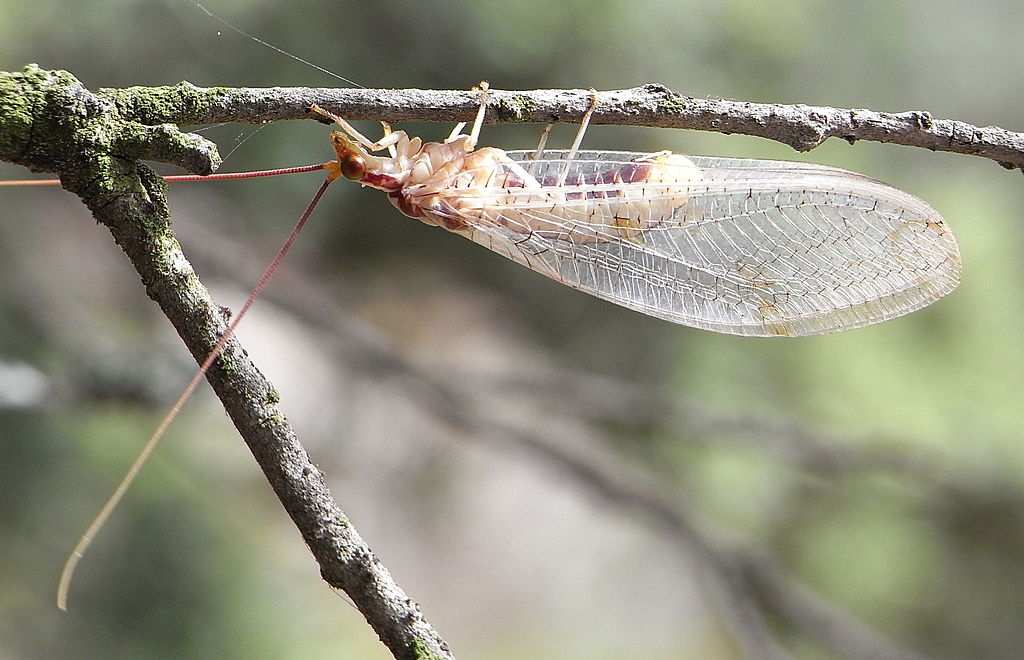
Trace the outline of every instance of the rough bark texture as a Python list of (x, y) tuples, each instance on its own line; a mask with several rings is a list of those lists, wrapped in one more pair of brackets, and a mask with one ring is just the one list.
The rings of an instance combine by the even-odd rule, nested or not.
[[(595, 124), (638, 125), (752, 135), (778, 141), (798, 151), (809, 151), (831, 137), (853, 142), (863, 140), (904, 145), (984, 157), (1008, 167), (1024, 167), (1024, 135), (995, 127), (979, 127), (955, 120), (935, 119), (926, 110), (892, 113), (821, 106), (752, 103), (720, 99), (700, 99), (679, 94), (659, 84), (647, 84), (631, 89), (597, 92), (597, 107), (590, 121)], [(349, 119), (396, 121), (421, 120), (449, 122), (472, 121), (479, 104), (479, 93), (470, 91), (301, 88), (200, 88), (183, 81), (176, 86), (99, 91), (101, 95), (112, 100), (127, 116), (144, 123), (206, 124), (220, 122), (244, 122), (256, 124), (276, 120), (310, 118), (309, 106), (315, 103)], [(486, 122), (491, 123), (578, 123), (591, 103), (591, 90), (548, 90), (514, 91), (490, 90)]]

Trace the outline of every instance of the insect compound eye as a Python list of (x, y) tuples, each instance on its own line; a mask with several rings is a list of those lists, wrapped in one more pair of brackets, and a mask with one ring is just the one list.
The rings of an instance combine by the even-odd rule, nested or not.
[(366, 173), (365, 161), (361, 155), (354, 153), (348, 153), (340, 162), (340, 167), (342, 175), (349, 180), (354, 180), (358, 181), (364, 177)]

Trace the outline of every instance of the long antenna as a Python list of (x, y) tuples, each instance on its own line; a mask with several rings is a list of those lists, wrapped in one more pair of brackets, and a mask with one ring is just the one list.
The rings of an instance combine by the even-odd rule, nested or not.
[(330, 183), (340, 176), (340, 171), (334, 163), (318, 166), (329, 170), (328, 176), (321, 185), (285, 241), (242, 306), (196, 373), (151, 435), (117, 487), (80, 538), (64, 564), (57, 590), (57, 606), (62, 610), (67, 611), (67, 597), (74, 571), (85, 552), (119, 503), (158, 443), (222, 350), (234, 334), (236, 328), (267, 284), (289, 250)]
[[(340, 168), (334, 162), (325, 164), (254, 172), (215, 174), (206, 176), (192, 175), (178, 175), (163, 177), (168, 181), (197, 181), (248, 178), (321, 169), (329, 169), (328, 176), (317, 191), (282, 246), (216, 344), (145, 444), (117, 487), (83, 534), (66, 560), (58, 585), (57, 606), (66, 611), (68, 593), (75, 569), (85, 552), (117, 506), (160, 440), (234, 333), (236, 328), (267, 284), (289, 250), (329, 184), (340, 176)], [(279, 53), (353, 86), (363, 88), (360, 84), (286, 51), (237, 27), (210, 11), (199, 2), (195, 2), (196, 7), (227, 28)], [(0, 185), (29, 185), (34, 186), (59, 184), (58, 180), (32, 180), (17, 182), (0, 182)]]
[[(169, 175), (161, 177), (166, 181), (170, 182), (181, 181), (203, 181), (226, 180), (254, 178), (273, 176), (284, 174), (300, 173), (324, 169), (331, 169), (327, 164), (321, 164), (241, 172), (219, 173), (204, 175)], [(37, 186), (60, 185), (60, 179), (28, 179), (26, 180), (0, 180), (0, 187), (7, 186), (11, 187), (20, 186)]]

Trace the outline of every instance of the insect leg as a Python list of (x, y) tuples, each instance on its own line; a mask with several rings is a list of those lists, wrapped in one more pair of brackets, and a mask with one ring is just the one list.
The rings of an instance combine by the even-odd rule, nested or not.
[(541, 157), (543, 153), (551, 131), (554, 125), (553, 123), (547, 123), (542, 131), (539, 139), (537, 148), (530, 158), (532, 162), (529, 166), (529, 170), (531, 175), (536, 173), (537, 167), (537, 162)]
[(554, 125), (553, 123), (547, 123), (541, 133), (536, 150), (531, 157), (532, 160), (538, 160), (543, 153), (551, 131)]
[(489, 84), (485, 81), (481, 81), (478, 88), (481, 93), (479, 109), (472, 125), (470, 133), (468, 137), (467, 146), (470, 150), (474, 149), (477, 143), (482, 124), (485, 116), (487, 99), (487, 92), (489, 88)]
[[(381, 141), (393, 134), (392, 128), (388, 122), (381, 121), (383, 135)], [(397, 158), (397, 151), (394, 144), (389, 144), (387, 148), (388, 148), (389, 154), (391, 158)]]
[(569, 151), (566, 155), (566, 163), (558, 180), (558, 186), (562, 187), (568, 174), (569, 169), (581, 143), (588, 127), (590, 119), (596, 109), (598, 101), (596, 89), (590, 88), (591, 101), (590, 105), (583, 117), (579, 129), (572, 145)]
[(449, 143), (454, 141), (460, 137), (462, 137), (461, 131), (464, 129), (468, 122), (458, 122), (452, 130), (448, 137), (444, 141), (445, 143)]
[(346, 134), (355, 141), (370, 151), (377, 151), (391, 147), (408, 136), (403, 131), (391, 132), (390, 126), (385, 122), (381, 122), (384, 127), (384, 136), (376, 142), (372, 142), (341, 117), (314, 104), (310, 106), (310, 110), (331, 120), (343, 129)]

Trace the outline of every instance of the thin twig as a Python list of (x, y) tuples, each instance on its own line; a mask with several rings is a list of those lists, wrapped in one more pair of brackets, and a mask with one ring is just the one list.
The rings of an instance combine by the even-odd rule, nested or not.
[[(787, 144), (797, 151), (809, 151), (829, 138), (882, 142), (983, 157), (1007, 167), (1024, 167), (1024, 134), (995, 127), (981, 127), (957, 120), (936, 119), (927, 111), (884, 112), (799, 104), (772, 104), (685, 96), (657, 83), (632, 88), (599, 92), (591, 123), (688, 129), (757, 136)], [(114, 100), (126, 115), (146, 124), (165, 122), (196, 125), (224, 122), (263, 123), (276, 120), (310, 118), (309, 107), (316, 103), (348, 119), (368, 119), (392, 122), (415, 120), (449, 122), (470, 121), (478, 108), (479, 94), (469, 91), (404, 89), (264, 88), (200, 88), (184, 82), (174, 86), (101, 90), (100, 95)], [(486, 121), (494, 123), (579, 123), (594, 98), (590, 90), (550, 89), (521, 91), (490, 90)], [(186, 110), (167, 115), (168, 105)]]

